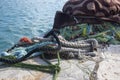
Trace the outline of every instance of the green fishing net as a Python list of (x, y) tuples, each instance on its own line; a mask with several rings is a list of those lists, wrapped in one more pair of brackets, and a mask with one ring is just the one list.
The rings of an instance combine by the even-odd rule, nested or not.
[(68, 26), (61, 29), (60, 30), (60, 35), (62, 35), (65, 39), (69, 41), (72, 40), (72, 41), (75, 40), (82, 40), (90, 38), (94, 38), (98, 40), (99, 43), (107, 43), (105, 42), (112, 44), (120, 44), (120, 24), (107, 22), (102, 23), (104, 24), (78, 24), (74, 26)]

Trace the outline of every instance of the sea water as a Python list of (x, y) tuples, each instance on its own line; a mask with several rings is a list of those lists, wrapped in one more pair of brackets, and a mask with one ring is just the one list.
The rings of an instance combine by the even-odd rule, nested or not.
[(19, 41), (20, 38), (24, 36), (31, 38), (35, 36), (42, 36), (48, 31), (52, 28), (54, 20), (54, 17), (57, 10), (59, 10), (61, 11), (64, 4), (67, 0), (0, 0), (0, 52), (3, 51), (7, 50), (9, 48)]

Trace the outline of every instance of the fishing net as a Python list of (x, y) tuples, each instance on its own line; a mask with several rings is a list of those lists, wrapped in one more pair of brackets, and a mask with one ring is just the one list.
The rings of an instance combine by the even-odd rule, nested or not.
[[(5, 63), (12, 64), (11, 66), (16, 67), (27, 68), (32, 69), (34, 70), (36, 66), (36, 70), (52, 73), (54, 74), (53, 80), (57, 80), (56, 79), (57, 74), (60, 72), (60, 66), (59, 68), (60, 62), (60, 56), (63, 57), (74, 56), (75, 58), (79, 58), (81, 53), (83, 52), (86, 53), (93, 52), (98, 46), (98, 42), (102, 44), (102, 43), (113, 44), (120, 44), (120, 0), (70, 0), (68, 1), (67, 1), (63, 8), (63, 11), (57, 11), (55, 17), (53, 27), (54, 28), (43, 37), (44, 38), (50, 38), (48, 39), (40, 39), (37, 44), (37, 42), (33, 43), (25, 38), (20, 41), (25, 42), (29, 42), (31, 47), (29, 47), (26, 49), (19, 52), (22, 53), (20, 52), (27, 54), (23, 56), (17, 59), (16, 58), (11, 60), (11, 57), (7, 56), (10, 58), (0, 58), (0, 61)], [(23, 61), (30, 57), (32, 54), (36, 52), (36, 51), (40, 52), (41, 51), (44, 53), (41, 53), (43, 58), (44, 59), (49, 56), (51, 58), (55, 57), (55, 55), (58, 59), (58, 63), (57, 64), (53, 64), (50, 62), (46, 60), (49, 65), (48, 66), (40, 65), (32, 65), (28, 64), (20, 63), (19, 62)], [(9, 53), (11, 50), (17, 47), (19, 47), (19, 45), (16, 45), (14, 46), (6, 52), (2, 53), (8, 56), (7, 52)], [(55, 43), (53, 44), (46, 43), (46, 41), (54, 43), (53, 42)], [(64, 54), (63, 54), (59, 52), (64, 52)], [(60, 36), (64, 37), (62, 38), (62, 40)], [(70, 53), (73, 52), (72, 54)], [(88, 55), (90, 54), (85, 54)], [(76, 55), (77, 53), (77, 57)]]
[(59, 12), (56, 12), (55, 20), (54, 24), (53, 29), (55, 29), (59, 30), (61, 35), (67, 40), (80, 40), (84, 39), (93, 38), (97, 39), (99, 42), (100, 43), (104, 43), (119, 44), (120, 42), (120, 1), (118, 0), (68, 0), (63, 7), (62, 12), (58, 11)]
[(68, 26), (61, 29), (60, 30), (60, 34), (67, 40), (72, 41), (76, 41), (76, 40), (78, 41), (87, 39), (92, 38), (98, 39), (96, 40), (100, 43), (118, 44), (120, 44), (120, 25), (118, 24), (107, 22), (106, 22), (102, 24), (78, 24), (74, 26)]

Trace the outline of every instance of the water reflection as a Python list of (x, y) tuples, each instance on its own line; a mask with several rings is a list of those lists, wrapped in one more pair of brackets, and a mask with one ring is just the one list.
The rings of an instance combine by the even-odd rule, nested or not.
[(34, 0), (0, 0), (0, 32), (0, 51), (4, 50), (12, 45), (18, 41), (20, 37), (25, 36), (33, 37), (34, 36), (38, 36), (44, 34), (44, 33), (52, 28), (53, 21), (55, 13), (57, 10), (61, 10), (62, 7), (66, 1), (66, 0)]

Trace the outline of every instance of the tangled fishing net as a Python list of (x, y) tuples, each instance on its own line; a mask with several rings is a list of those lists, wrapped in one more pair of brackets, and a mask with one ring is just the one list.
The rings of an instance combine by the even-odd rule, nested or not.
[[(28, 68), (33, 69), (33, 67), (37, 67), (37, 71), (38, 70), (55, 74), (54, 75), (54, 80), (56, 79), (56, 75), (60, 70), (59, 64), (60, 66), (60, 57), (65, 58), (75, 58), (79, 59), (81, 54), (94, 57), (95, 56), (94, 51), (98, 51), (97, 50), (102, 43), (103, 46), (107, 44), (120, 44), (120, 0), (70, 0), (65, 3), (65, 4), (62, 11), (57, 11), (55, 17), (53, 27), (51, 31), (46, 34), (45, 34), (43, 38), (35, 38), (29, 39), (25, 37), (21, 39), (20, 38), (20, 43), (17, 44), (8, 50), (0, 54), (0, 62), (11, 65), (11, 66), (16, 67)], [(33, 65), (21, 63), (19, 63), (34, 56), (39, 56), (37, 55), (41, 55), (42, 57), (49, 65), (45, 66), (43, 65), (37, 66), (39, 65)], [(49, 58), (53, 59), (54, 58), (58, 58), (58, 62), (57, 64), (53, 64), (46, 60), (45, 58)], [(36, 52), (40, 52), (35, 55)], [(12, 53), (12, 57), (10, 56)]]

